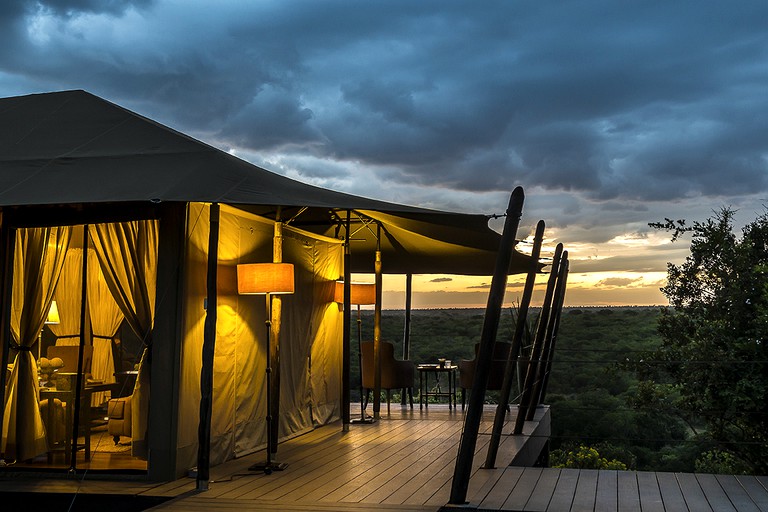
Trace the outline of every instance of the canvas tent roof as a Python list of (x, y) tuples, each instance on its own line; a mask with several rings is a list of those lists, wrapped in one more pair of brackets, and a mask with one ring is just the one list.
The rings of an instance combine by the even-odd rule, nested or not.
[[(354, 210), (381, 223), (384, 271), (388, 273), (435, 273), (492, 274), (500, 237), (488, 225), (487, 216), (443, 212), (384, 202), (307, 185), (273, 173), (84, 91), (76, 90), (0, 99), (0, 208), (40, 205), (164, 202), (216, 202), (238, 206), (265, 215), (273, 215), (278, 206), (285, 209), (284, 218), (289, 218), (301, 208), (309, 208), (296, 219), (305, 229), (331, 235), (345, 210)], [(371, 272), (374, 260), (369, 257), (376, 245), (374, 229), (358, 229), (353, 247), (352, 272)], [(529, 258), (516, 252), (510, 272), (527, 271)]]

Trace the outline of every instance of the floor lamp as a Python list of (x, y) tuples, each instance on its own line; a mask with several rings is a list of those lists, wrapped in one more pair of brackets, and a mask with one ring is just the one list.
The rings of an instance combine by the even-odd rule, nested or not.
[(272, 396), (271, 336), (272, 294), (294, 294), (294, 269), (293, 264), (285, 263), (258, 263), (254, 264), (241, 264), (237, 266), (238, 293), (242, 295), (266, 295), (266, 311), (267, 351), (266, 379), (267, 387), (267, 447), (265, 463), (253, 464), (248, 470), (261, 471), (270, 474), (274, 471), (286, 469), (287, 464), (272, 461), (273, 446), (271, 394)]
[[(366, 418), (365, 410), (364, 393), (362, 377), (362, 357), (361, 353), (362, 339), (362, 323), (360, 305), (366, 305), (375, 304), (376, 298), (376, 291), (374, 283), (350, 283), (350, 305), (357, 305), (358, 356), (358, 360), (360, 375), (360, 390), (361, 418), (350, 422), (354, 424), (366, 423), (373, 423), (373, 418)], [(339, 303), (344, 304), (344, 281), (336, 281), (334, 300)]]

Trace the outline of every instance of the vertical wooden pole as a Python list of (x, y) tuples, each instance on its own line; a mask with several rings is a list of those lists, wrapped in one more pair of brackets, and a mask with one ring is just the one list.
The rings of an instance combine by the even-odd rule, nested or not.
[(410, 357), (410, 345), (411, 323), (412, 301), (412, 290), (413, 274), (409, 273), (406, 276), (405, 303), (405, 315), (403, 341), (403, 359), (407, 361)]
[(482, 330), (480, 344), (476, 360), (475, 373), (454, 472), (449, 504), (465, 504), (477, 440), (487, 382), (492, 360), (493, 350), (503, 302), (508, 274), (524, 200), (524, 193), (522, 187), (516, 187), (511, 196), (506, 214), (502, 237), (497, 257)]
[[(273, 456), (277, 451), (279, 435), (280, 405), (281, 374), (280, 367), (280, 340), (282, 305), (282, 299), (281, 294), (276, 294), (271, 297), (270, 340), (269, 356), (271, 360), (272, 376), (272, 385), (268, 391), (271, 395), (271, 438), (268, 444), (272, 451)], [(273, 263), (281, 263), (283, 254), (283, 242), (281, 214), (281, 210), (279, 207), (274, 225), (273, 250)]]
[[(2, 357), (0, 367), (0, 383), (6, 383), (7, 363), (9, 358), (11, 334), (11, 309), (14, 257), (15, 247), (16, 229), (7, 225), (7, 219), (0, 217), (0, 241), (3, 251), (0, 255), (0, 268), (2, 272), (0, 279), (0, 288), (2, 292), (0, 304), (0, 340)], [(5, 422), (4, 413), (5, 415), (6, 385), (0, 385), (0, 432)], [(0, 449), (0, 466), (5, 466), (4, 452)], [(8, 433), (3, 430), (0, 434), (5, 437)]]
[(381, 231), (381, 226), (378, 224), (377, 235), (377, 249), (375, 255), (375, 273), (376, 299), (374, 315), (374, 375), (373, 406), (374, 420), (380, 420), (381, 394), (381, 374), (380, 355), (381, 333), (382, 285), (383, 285), (382, 272), (382, 263), (380, 243)]
[[(84, 370), (83, 366), (84, 352), (84, 347), (87, 341), (86, 332), (86, 314), (87, 302), (86, 298), (87, 290), (88, 256), (88, 225), (85, 225), (83, 231), (82, 249), (83, 253), (81, 272), (81, 302), (79, 328), (80, 332), (79, 338), (77, 372), (75, 380), (75, 396), (73, 412), (74, 420), (73, 431), (73, 439), (70, 440), (71, 444), (70, 471), (76, 470), (76, 458), (78, 446), (77, 440), (80, 426), (80, 414), (82, 405), (90, 407), (91, 403), (83, 404), (81, 398), (84, 385)], [(53, 404), (49, 401), (49, 408)], [(91, 428), (87, 424), (84, 428)], [(87, 451), (91, 447), (86, 447)]]
[[(403, 360), (410, 360), (410, 344), (411, 322), (412, 300), (412, 288), (413, 274), (409, 273), (406, 276), (405, 303), (405, 314), (403, 340)], [(406, 395), (406, 391), (404, 388), (401, 393), (401, 405), (406, 405), (407, 400)]]
[[(540, 377), (537, 381), (535, 386), (532, 404), (537, 405), (543, 403), (545, 393), (549, 375), (551, 368), (564, 300), (569, 268), (568, 252), (564, 251), (561, 261), (559, 274), (555, 294), (553, 306), (551, 327), (548, 329), (547, 342), (542, 358)], [(534, 407), (530, 407), (526, 420), (533, 420)]]
[(522, 434), (524, 423), (532, 400), (535, 383), (537, 377), (538, 363), (540, 359), (551, 312), (552, 301), (555, 287), (559, 273), (563, 248), (562, 244), (558, 244), (556, 248), (538, 324), (524, 383), (513, 434), (518, 435)]
[(533, 292), (536, 276), (539, 266), (539, 259), (545, 227), (544, 220), (539, 220), (535, 233), (531, 257), (531, 264), (526, 279), (518, 313), (512, 345), (507, 361), (498, 405), (496, 409), (493, 428), (484, 468), (489, 469), (494, 468), (504, 422), (514, 379), (514, 375), (527, 321), (527, 315)]
[(208, 245), (208, 255), (206, 289), (206, 302), (202, 354), (202, 363), (200, 381), (201, 398), (200, 403), (198, 433), (198, 452), (196, 486), (199, 491), (208, 490), (210, 478), (210, 434), (211, 436), (213, 370), (215, 351), (217, 312), (217, 284), (218, 248), (220, 217), (220, 205), (212, 202), (209, 213), (210, 221)]
[[(343, 322), (342, 341), (343, 345), (342, 362), (342, 430), (347, 432), (351, 419), (350, 407), (351, 397), (351, 372), (350, 368), (351, 362), (351, 330), (350, 326), (351, 316), (351, 250), (350, 241), (351, 213), (348, 209), (346, 213), (343, 271), (344, 273), (344, 287)], [(362, 368), (360, 368), (361, 376), (362, 378)]]

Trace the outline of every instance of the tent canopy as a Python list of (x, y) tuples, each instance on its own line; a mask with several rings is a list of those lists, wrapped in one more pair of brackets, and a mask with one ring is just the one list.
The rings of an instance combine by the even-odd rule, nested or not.
[[(402, 205), (346, 194), (301, 183), (268, 171), (89, 93), (77, 90), (0, 99), (0, 209), (34, 205), (183, 202), (220, 202), (274, 219), (280, 206), (282, 220), (293, 218), (302, 229), (329, 236), (337, 236), (347, 211), (353, 211), (352, 272), (372, 272), (374, 252), (377, 246), (377, 224), (381, 226), (380, 246), (385, 273), (445, 273), (488, 275), (492, 273), (500, 236), (488, 227), (488, 216), (451, 213)], [(516, 252), (509, 273), (527, 272), (530, 258)]]

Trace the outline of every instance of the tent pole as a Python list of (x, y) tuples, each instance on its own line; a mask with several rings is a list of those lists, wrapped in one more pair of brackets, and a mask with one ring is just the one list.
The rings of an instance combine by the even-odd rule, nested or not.
[(489, 294), (478, 353), (476, 357), (476, 367), (462, 435), (456, 461), (449, 503), (455, 505), (464, 504), (466, 500), (474, 455), (477, 441), (488, 377), (492, 361), (493, 351), (506, 287), (507, 277), (513, 252), (517, 230), (522, 213), (524, 194), (522, 187), (516, 187), (511, 195), (509, 203)]
[(196, 484), (197, 490), (202, 491), (208, 490), (209, 486), (210, 452), (210, 439), (211, 431), (213, 371), (216, 335), (217, 311), (217, 279), (220, 206), (217, 202), (210, 205), (210, 224), (208, 246), (206, 311), (205, 315), (200, 384), (201, 393), (198, 432), (198, 455)]
[[(7, 367), (6, 361), (8, 361), (11, 336), (11, 327), (10, 322), (11, 312), (12, 283), (16, 228), (10, 227), (0, 218), (0, 241), (4, 250), (0, 255), (0, 268), (2, 272), (0, 283), (2, 291), (2, 300), (0, 304), (0, 337), (2, 344), (1, 352), (3, 364), (0, 365), (0, 382), (5, 382)], [(6, 386), (2, 385), (0, 389), (0, 431), (4, 422), (4, 410)], [(0, 450), (0, 467), (6, 466), (4, 453)]]
[(406, 276), (405, 305), (405, 318), (403, 340), (403, 359), (408, 360), (410, 356), (410, 344), (411, 322), (412, 300), (412, 288), (413, 274), (409, 273)]
[[(350, 327), (351, 315), (351, 255), (350, 238), (351, 212), (347, 209), (346, 214), (343, 270), (344, 276), (344, 292), (342, 346), (343, 351), (342, 356), (342, 431), (348, 431), (351, 419), (350, 409), (351, 395), (350, 391), (351, 387), (351, 373), (350, 369), (351, 359), (351, 331)], [(362, 368), (359, 368), (360, 374), (362, 380)], [(361, 394), (361, 405), (363, 399)]]
[(485, 470), (495, 468), (495, 463), (509, 401), (514, 375), (527, 321), (528, 311), (533, 292), (545, 227), (545, 221), (541, 220), (537, 223), (531, 257), (531, 266), (527, 275), (519, 307), (512, 345), (507, 361), (499, 401), (495, 413), (493, 428), (484, 466)]
[(374, 317), (374, 373), (373, 408), (374, 420), (380, 420), (381, 394), (381, 366), (380, 355), (381, 333), (382, 287), (382, 267), (381, 246), (380, 242), (381, 238), (381, 225), (377, 222), (377, 247), (375, 255), (375, 271), (376, 299)]
[(563, 245), (559, 243), (556, 248), (550, 273), (539, 319), (524, 382), (513, 434), (518, 435), (522, 434), (524, 424), (533, 400), (534, 387), (538, 376), (538, 369), (547, 330), (552, 312), (552, 304), (555, 287), (560, 270)]
[[(409, 273), (406, 276), (405, 305), (405, 316), (403, 340), (403, 359), (407, 361), (410, 359), (410, 344), (411, 322), (412, 298), (412, 288), (413, 274)], [(406, 390), (403, 388), (401, 395), (401, 405), (406, 405)]]
[[(76, 470), (76, 456), (78, 448), (77, 437), (79, 432), (80, 424), (81, 402), (82, 390), (84, 386), (84, 370), (83, 366), (84, 352), (84, 348), (86, 341), (86, 314), (87, 302), (86, 298), (87, 288), (87, 277), (88, 267), (87, 263), (88, 245), (88, 225), (86, 224), (83, 230), (83, 235), (82, 248), (83, 254), (81, 272), (81, 302), (79, 326), (80, 333), (79, 337), (78, 354), (78, 359), (75, 382), (75, 392), (73, 412), (74, 419), (73, 432), (73, 439), (71, 439), (70, 471)], [(84, 428), (91, 428), (88, 424)], [(85, 406), (90, 407), (90, 402)], [(86, 446), (87, 451), (91, 448)]]
[[(272, 371), (272, 387), (268, 390), (271, 394), (271, 439), (267, 446), (271, 446), (273, 457), (278, 451), (280, 407), (280, 340), (282, 305), (282, 299), (280, 293), (272, 297), (271, 312), (271, 330), (270, 335), (271, 341), (269, 353)], [(282, 263), (283, 249), (283, 241), (281, 213), (281, 207), (278, 207), (274, 226), (273, 251), (273, 263)]]
[[(544, 398), (556, 342), (564, 300), (569, 268), (568, 251), (563, 251), (555, 294), (553, 301), (553, 308), (549, 327), (547, 333), (546, 342), (541, 359), (542, 363), (532, 399), (532, 405), (538, 405), (543, 403)], [(533, 416), (535, 411), (535, 407), (530, 407), (526, 420), (533, 420)]]

